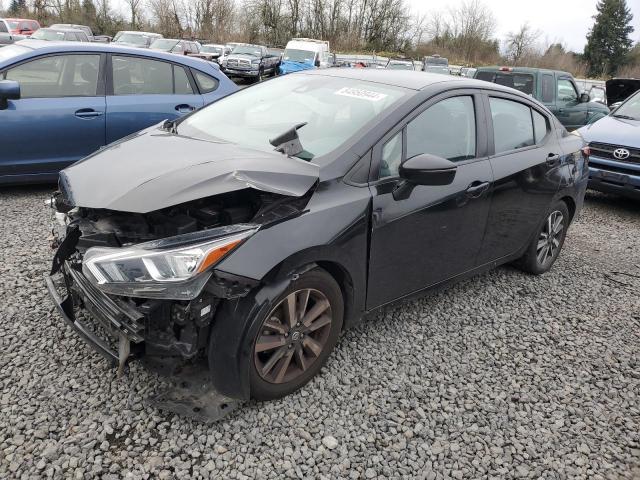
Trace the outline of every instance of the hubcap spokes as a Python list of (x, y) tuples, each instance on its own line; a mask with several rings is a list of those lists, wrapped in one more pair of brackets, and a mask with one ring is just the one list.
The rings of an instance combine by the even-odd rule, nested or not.
[(538, 239), (536, 254), (538, 263), (544, 265), (553, 259), (560, 247), (560, 241), (564, 227), (563, 216), (560, 211), (554, 211), (548, 217)]
[(274, 308), (264, 322), (254, 348), (254, 360), (256, 368), (261, 378), (271, 383), (284, 383), (295, 379), (307, 370), (319, 357), (328, 339), (331, 328), (332, 318), (330, 303), (325, 295), (315, 289), (303, 289), (291, 293)]

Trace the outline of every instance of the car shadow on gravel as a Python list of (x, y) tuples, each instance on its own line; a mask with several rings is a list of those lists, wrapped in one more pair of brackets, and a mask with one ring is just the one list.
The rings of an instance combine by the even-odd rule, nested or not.
[(618, 213), (628, 213), (640, 217), (640, 201), (627, 198), (612, 194), (607, 194), (600, 192), (588, 190), (585, 196), (585, 202), (595, 206), (600, 206), (614, 209), (618, 211)]

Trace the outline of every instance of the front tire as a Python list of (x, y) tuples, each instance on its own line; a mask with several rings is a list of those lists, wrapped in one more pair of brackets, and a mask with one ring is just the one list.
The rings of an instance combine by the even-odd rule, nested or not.
[(550, 270), (557, 259), (563, 246), (570, 220), (568, 208), (565, 202), (559, 201), (552, 206), (547, 213), (544, 221), (537, 231), (533, 239), (529, 245), (524, 255), (515, 263), (517, 267), (526, 272), (537, 275), (545, 273)]
[(258, 400), (268, 400), (283, 397), (302, 387), (320, 371), (337, 342), (342, 329), (343, 319), (343, 297), (339, 286), (330, 274), (321, 269), (317, 268), (302, 275), (296, 280), (274, 301), (268, 314), (261, 321), (261, 325), (252, 341), (250, 365), (250, 382), (251, 396)]

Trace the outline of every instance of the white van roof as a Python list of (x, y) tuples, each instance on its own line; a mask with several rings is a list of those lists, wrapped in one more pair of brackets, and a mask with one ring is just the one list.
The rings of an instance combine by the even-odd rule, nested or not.
[(325, 51), (330, 51), (329, 41), (325, 41), (321, 40), (305, 38), (294, 38), (287, 43), (286, 48), (305, 50), (316, 52)]

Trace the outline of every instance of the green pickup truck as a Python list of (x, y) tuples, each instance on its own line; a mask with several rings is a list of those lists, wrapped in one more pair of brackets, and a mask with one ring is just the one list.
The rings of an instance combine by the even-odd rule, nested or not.
[(546, 106), (569, 131), (594, 122), (607, 115), (610, 111), (606, 106), (596, 102), (591, 102), (588, 93), (580, 93), (575, 80), (571, 74), (566, 72), (534, 68), (518, 67), (499, 67), (479, 67), (475, 73), (474, 78), (491, 82), (502, 85), (511, 87), (532, 96)]

